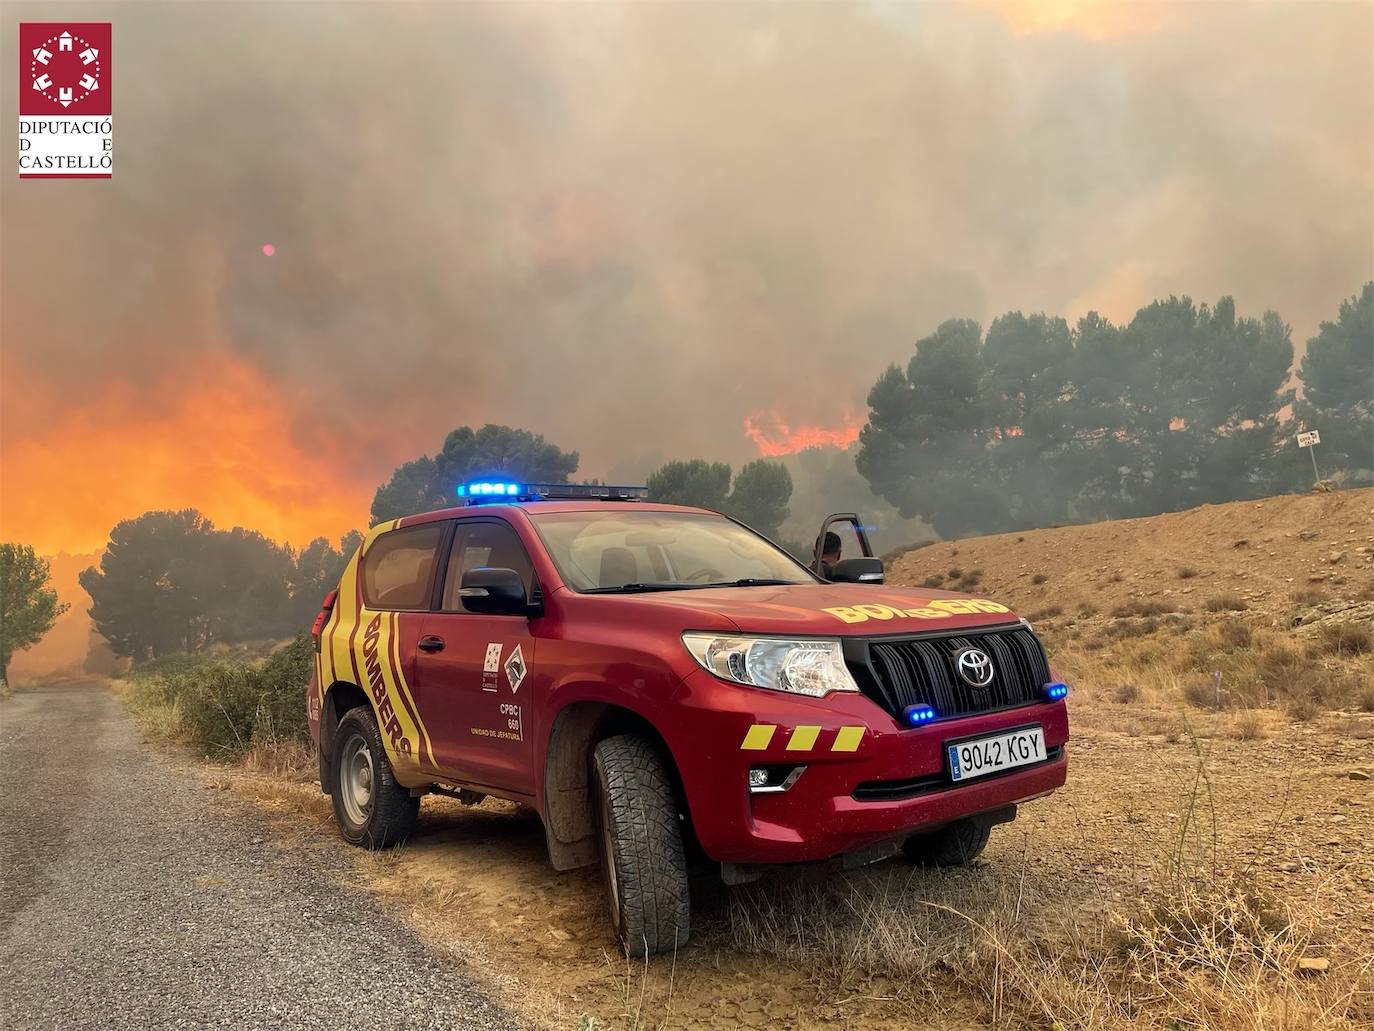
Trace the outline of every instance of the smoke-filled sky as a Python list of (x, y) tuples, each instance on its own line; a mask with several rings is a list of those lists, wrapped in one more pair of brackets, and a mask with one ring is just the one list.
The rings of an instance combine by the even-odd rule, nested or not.
[[(115, 521), (150, 508), (196, 506), (221, 525), (241, 523), (295, 543), (364, 524), (373, 489), (399, 461), (436, 449), (451, 427), (495, 421), (528, 428), (583, 454), (582, 475), (642, 469), (660, 458), (700, 456), (737, 462), (814, 440), (847, 440), (862, 421), (872, 380), (945, 317), (990, 318), (1013, 307), (1078, 317), (1092, 307), (1120, 320), (1157, 295), (1234, 296), (1243, 314), (1278, 309), (1301, 342), (1374, 272), (1374, 7), (1369, 4), (911, 3), (856, 4), (5, 4), (2, 82), (15, 83), (16, 22), (60, 19), (113, 21), (115, 179), (2, 182), (3, 536), (49, 551), (98, 549)], [(14, 97), (4, 90), (5, 167), (14, 169)]]

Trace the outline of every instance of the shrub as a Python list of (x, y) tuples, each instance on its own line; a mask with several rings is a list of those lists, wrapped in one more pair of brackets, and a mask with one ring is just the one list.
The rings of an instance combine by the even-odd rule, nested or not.
[(973, 569), (964, 574), (960, 579), (956, 585), (959, 589), (966, 589), (975, 587), (982, 581), (983, 571), (980, 569)]
[(1233, 591), (1221, 594), (1212, 596), (1203, 603), (1204, 610), (1210, 612), (1237, 611), (1244, 611), (1249, 607), (1247, 602)]
[(1245, 649), (1252, 646), (1254, 637), (1250, 627), (1246, 624), (1238, 620), (1229, 620), (1219, 625), (1217, 633), (1223, 646), (1229, 650)]
[(1286, 707), (1287, 714), (1294, 722), (1308, 722), (1317, 716), (1321, 711), (1319, 706), (1313, 698), (1307, 696), (1291, 698)]
[(1062, 606), (1056, 605), (1050, 605), (1035, 612), (1029, 615), (1029, 619), (1033, 621), (1048, 619), (1060, 616), (1063, 612)]
[(1096, 615), (1099, 610), (1096, 606), (1088, 602), (1082, 602), (1077, 607), (1077, 612), (1080, 617), (1086, 618)]
[(944, 583), (945, 577), (941, 574), (934, 574), (927, 577), (923, 582), (923, 586), (929, 588), (938, 588)]
[(1224, 695), (1220, 692), (1217, 682), (1211, 678), (1195, 678), (1186, 682), (1183, 687), (1183, 697), (1188, 704), (1198, 708), (1217, 710), (1224, 706)]
[(304, 695), (313, 662), (313, 646), (309, 637), (303, 634), (262, 661), (228, 660), (200, 655), (173, 656), (139, 666), (131, 673), (130, 703), (160, 734), (193, 744), (214, 758), (229, 759), (244, 757), (256, 743), (306, 740)]
[(1039, 585), (1046, 583), (1048, 580), (1048, 576), (1042, 573), (1037, 573), (1032, 578), (1032, 584)]
[(1165, 614), (1173, 611), (1173, 606), (1161, 600), (1155, 599), (1134, 599), (1116, 607), (1112, 612), (1113, 616), (1119, 618), (1134, 616), (1156, 616)]
[(1191, 566), (1184, 566), (1177, 569), (1177, 575), (1179, 579), (1190, 579), (1197, 576), (1199, 571)]
[(1267, 735), (1261, 713), (1254, 709), (1245, 709), (1237, 713), (1231, 725), (1232, 736), (1239, 740), (1247, 741), (1264, 739)]
[(1307, 587), (1294, 590), (1289, 597), (1293, 605), (1316, 605), (1328, 600), (1328, 594), (1322, 589), (1315, 587)]
[(1127, 681), (1119, 685), (1114, 692), (1114, 698), (1118, 703), (1127, 704), (1133, 703), (1139, 700), (1141, 692), (1139, 687), (1136, 683)]
[(1369, 653), (1374, 649), (1374, 631), (1364, 624), (1345, 622), (1323, 626), (1313, 646), (1314, 653), (1320, 655), (1343, 656), (1351, 657)]
[(948, 578), (956, 580), (962, 577), (963, 571), (958, 567), (953, 567), (949, 569), (947, 574)]

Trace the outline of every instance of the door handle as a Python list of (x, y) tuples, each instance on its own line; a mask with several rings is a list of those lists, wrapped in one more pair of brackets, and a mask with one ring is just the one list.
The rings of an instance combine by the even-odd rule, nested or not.
[(434, 635), (427, 635), (420, 638), (418, 644), (418, 648), (423, 651), (432, 653), (441, 651), (445, 648), (445, 643), (443, 639)]

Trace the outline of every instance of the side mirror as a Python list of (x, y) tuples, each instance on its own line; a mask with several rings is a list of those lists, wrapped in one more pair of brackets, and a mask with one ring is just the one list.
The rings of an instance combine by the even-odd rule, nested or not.
[(466, 610), (475, 613), (495, 615), (524, 615), (528, 613), (529, 605), (523, 583), (518, 573), (512, 569), (487, 567), (470, 570), (463, 575), (458, 593)]
[(850, 583), (883, 584), (885, 576), (882, 560), (875, 557), (863, 557), (840, 560), (831, 567), (829, 581), (834, 582)]

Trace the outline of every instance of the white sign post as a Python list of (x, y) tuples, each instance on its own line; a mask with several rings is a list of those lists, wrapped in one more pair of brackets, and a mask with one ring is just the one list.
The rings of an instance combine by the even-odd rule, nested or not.
[(1314, 471), (1314, 477), (1316, 481), (1321, 482), (1315, 458), (1315, 446), (1320, 443), (1320, 436), (1317, 430), (1298, 432), (1297, 437), (1298, 448), (1307, 448), (1311, 457)]

